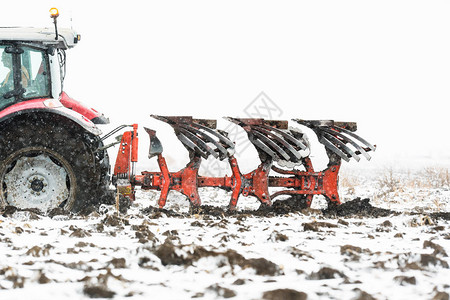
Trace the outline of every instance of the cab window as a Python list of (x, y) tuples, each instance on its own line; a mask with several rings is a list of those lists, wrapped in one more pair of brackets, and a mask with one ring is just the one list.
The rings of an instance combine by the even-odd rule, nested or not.
[(47, 56), (45, 50), (21, 45), (0, 45), (0, 55), (1, 59), (0, 70), (0, 109), (19, 101), (36, 98), (41, 98), (50, 97), (50, 76)]
[(44, 51), (26, 47), (21, 47), (24, 51), (21, 55), (21, 81), (22, 87), (26, 90), (22, 97), (26, 99), (46, 97), (50, 96), (50, 89), (49, 78), (48, 65)]

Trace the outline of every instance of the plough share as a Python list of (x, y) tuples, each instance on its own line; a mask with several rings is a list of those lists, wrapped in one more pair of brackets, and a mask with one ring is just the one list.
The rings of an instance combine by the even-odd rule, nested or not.
[[(159, 172), (144, 172), (136, 176), (134, 166), (137, 161), (138, 146), (137, 125), (133, 125), (133, 130), (123, 133), (114, 171), (113, 182), (117, 187), (118, 193), (131, 200), (135, 200), (135, 187), (161, 191), (158, 204), (161, 209), (165, 206), (169, 191), (176, 191), (185, 195), (193, 207), (201, 206), (199, 188), (208, 187), (217, 187), (231, 192), (229, 210), (235, 210), (240, 196), (254, 196), (263, 204), (270, 206), (274, 198), (283, 195), (293, 196), (310, 205), (314, 195), (324, 195), (330, 205), (340, 205), (338, 190), (338, 174), (342, 160), (348, 161), (352, 158), (359, 162), (361, 156), (370, 159), (368, 152), (375, 151), (376, 147), (355, 134), (357, 127), (355, 122), (337, 122), (330, 120), (310, 120), (292, 119), (296, 123), (310, 128), (317, 135), (319, 142), (324, 144), (329, 161), (326, 169), (319, 171), (314, 170), (310, 157), (310, 144), (305, 134), (297, 128), (288, 127), (288, 121), (278, 121), (261, 119), (229, 118), (225, 119), (242, 127), (247, 134), (249, 140), (257, 150), (261, 163), (256, 169), (246, 174), (242, 174), (235, 156), (235, 145), (228, 137), (226, 132), (216, 129), (217, 121), (180, 116), (161, 116), (153, 115), (151, 116), (172, 126), (177, 137), (189, 152), (190, 160), (186, 167), (176, 172), (170, 172), (165, 159), (162, 154), (163, 148), (154, 130), (145, 128), (150, 138), (149, 158), (156, 157), (160, 170)], [(211, 155), (220, 160), (228, 160), (232, 174), (222, 177), (199, 176), (199, 171), (202, 159), (206, 159)], [(270, 194), (270, 188), (279, 188), (274, 192)]]

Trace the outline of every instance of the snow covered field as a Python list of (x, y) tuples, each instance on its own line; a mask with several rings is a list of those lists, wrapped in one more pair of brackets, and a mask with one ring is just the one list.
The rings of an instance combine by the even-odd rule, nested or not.
[[(114, 207), (105, 206), (87, 216), (71, 216), (61, 212), (50, 217), (27, 211), (17, 211), (9, 207), (0, 214), (0, 299), (84, 299), (88, 298), (179, 299), (219, 299), (223, 298), (244, 299), (448, 299), (450, 292), (450, 190), (448, 169), (429, 168), (420, 171), (379, 170), (375, 171), (343, 171), (340, 182), (340, 193), (347, 206), (335, 211), (323, 211), (326, 202), (317, 199), (311, 209), (287, 212), (282, 209), (275, 210), (264, 217), (243, 212), (230, 216), (212, 208), (209, 213), (188, 214), (188, 201), (176, 193), (170, 193), (165, 212), (154, 209), (158, 196), (157, 192), (138, 191), (138, 199), (125, 215), (118, 216)], [(210, 189), (202, 191), (204, 205), (226, 206), (229, 195), (221, 190)], [(259, 205), (253, 198), (242, 198), (238, 205), (240, 210), (257, 209)], [(358, 197), (370, 199), (370, 204), (362, 200), (350, 201)]]

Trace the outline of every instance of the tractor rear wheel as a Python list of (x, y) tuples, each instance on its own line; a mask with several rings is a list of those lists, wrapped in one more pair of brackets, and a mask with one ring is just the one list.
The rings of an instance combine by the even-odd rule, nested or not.
[(57, 125), (62, 123), (39, 121), (31, 126), (29, 122), (23, 121), (15, 124), (14, 129), (9, 129), (1, 134), (0, 161), (0, 205), (10, 205), (22, 208), (37, 208), (43, 212), (59, 207), (69, 211), (77, 212), (92, 204), (97, 204), (101, 199), (100, 191), (106, 183), (105, 168), (110, 167), (102, 164), (92, 141), (99, 141), (95, 137), (81, 130), (75, 126)]

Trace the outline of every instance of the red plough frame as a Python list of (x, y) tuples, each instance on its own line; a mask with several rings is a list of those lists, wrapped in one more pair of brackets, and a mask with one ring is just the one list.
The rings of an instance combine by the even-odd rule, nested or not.
[[(340, 134), (352, 132), (344, 127), (354, 126), (356, 131), (356, 123), (335, 123), (341, 126), (331, 139), (328, 132), (335, 129), (329, 124), (306, 124), (316, 132), (321, 139), (321, 131), (314, 130), (314, 126), (326, 126), (325, 140), (320, 141), (325, 145), (331, 140), (339, 152), (331, 146), (326, 147), (329, 160), (328, 168), (319, 172), (315, 171), (309, 157), (302, 157), (298, 160), (305, 170), (279, 168), (273, 165), (273, 157), (269, 157), (260, 154), (262, 162), (256, 169), (246, 174), (241, 173), (237, 160), (232, 154), (227, 157), (231, 171), (230, 176), (218, 177), (199, 176), (199, 169), (202, 161), (203, 151), (195, 151), (194, 147), (188, 148), (191, 159), (185, 168), (177, 172), (170, 172), (165, 159), (162, 154), (162, 147), (153, 130), (146, 129), (151, 142), (149, 157), (156, 156), (160, 172), (144, 172), (140, 175), (134, 175), (134, 165), (137, 161), (137, 124), (133, 125), (133, 130), (127, 132), (123, 135), (114, 171), (114, 177), (119, 193), (131, 200), (135, 200), (135, 187), (139, 186), (143, 189), (162, 191), (158, 202), (160, 209), (165, 206), (169, 191), (176, 191), (185, 195), (193, 206), (201, 206), (201, 201), (198, 188), (207, 187), (217, 187), (231, 192), (231, 198), (229, 204), (229, 210), (235, 210), (240, 196), (254, 196), (263, 204), (270, 206), (273, 199), (281, 195), (297, 196), (302, 195), (299, 199), (303, 199), (309, 207), (314, 195), (324, 195), (330, 204), (340, 204), (338, 189), (338, 175), (342, 157), (346, 160), (350, 157), (376, 148), (363, 140), (368, 147), (356, 146), (357, 150), (347, 154), (346, 148), (341, 145), (349, 140)], [(188, 117), (164, 117), (166, 122), (175, 121), (170, 123), (178, 134), (177, 126), (188, 124), (198, 121)], [(256, 129), (250, 129), (249, 124), (254, 127), (255, 121), (260, 126), (268, 121), (260, 119), (233, 119), (239, 121), (241, 126), (249, 132)], [(268, 188), (284, 188), (271, 194)], [(295, 120), (301, 124), (306, 125), (300, 122), (319, 122), (311, 121)], [(197, 146), (201, 148), (205, 145), (200, 145), (198, 140)], [(280, 176), (269, 175), (270, 172)], [(259, 144), (251, 138), (255, 145)], [(179, 135), (180, 141), (184, 140)], [(264, 141), (263, 137), (259, 137)]]

